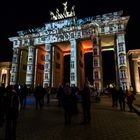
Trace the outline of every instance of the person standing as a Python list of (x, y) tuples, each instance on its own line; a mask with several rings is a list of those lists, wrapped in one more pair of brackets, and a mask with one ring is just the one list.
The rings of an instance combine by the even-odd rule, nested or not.
[(5, 101), (4, 103), (5, 99), (4, 97), (5, 93), (5, 86), (2, 84), (0, 88), (0, 127), (2, 127), (4, 123), (5, 107)]
[(27, 85), (25, 84), (23, 84), (21, 88), (21, 93), (23, 97), (22, 96), (23, 100), (23, 105), (21, 106), (24, 110), (26, 107), (26, 102), (28, 93), (27, 89)]
[(82, 102), (83, 116), (83, 120), (81, 124), (84, 124), (92, 122), (91, 121), (91, 109), (90, 111), (91, 107), (91, 95), (90, 88), (88, 83), (86, 83), (85, 82), (84, 87), (82, 91)]
[(38, 109), (38, 105), (39, 106), (41, 110), (44, 105), (44, 100), (45, 90), (42, 86), (41, 84), (40, 84), (36, 86), (34, 94), (35, 100), (36, 111)]
[(17, 122), (19, 114), (19, 106), (20, 102), (19, 104), (20, 101), (19, 96), (14, 89), (14, 87), (10, 85), (6, 87), (6, 123), (5, 136), (5, 140), (16, 140), (16, 134)]
[(120, 109), (121, 111), (125, 111), (125, 97), (126, 97), (125, 93), (122, 89), (122, 87), (120, 87), (118, 92), (119, 96), (118, 94), (119, 99)]
[(66, 85), (64, 87), (64, 91), (62, 97), (62, 103), (64, 110), (65, 125), (70, 125), (71, 124), (72, 110), (72, 101), (73, 97), (72, 99), (72, 93), (71, 88), (69, 84), (70, 83), (66, 83)]
[(133, 110), (133, 106), (132, 105), (134, 98), (133, 92), (130, 90), (126, 90), (127, 102), (129, 109), (130, 112), (134, 111)]
[(64, 90), (63, 91), (63, 86), (61, 85), (59, 85), (57, 93), (58, 105), (59, 108), (62, 104), (62, 97)]
[(115, 86), (112, 88), (110, 88), (111, 93), (112, 97), (112, 107), (115, 107), (116, 106), (117, 108), (118, 104), (118, 92)]

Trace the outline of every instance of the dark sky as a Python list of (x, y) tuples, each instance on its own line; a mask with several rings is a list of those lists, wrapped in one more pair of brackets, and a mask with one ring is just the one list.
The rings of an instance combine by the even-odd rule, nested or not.
[[(0, 61), (6, 61), (11, 59), (12, 53), (12, 44), (8, 41), (8, 37), (16, 36), (16, 32), (20, 30), (25, 30), (31, 28), (40, 27), (45, 23), (50, 21), (50, 17), (49, 12), (50, 11), (56, 12), (55, 11), (57, 7), (61, 13), (63, 8), (62, 3), (66, 1), (66, 0), (11, 0), (4, 0), (0, 5), (0, 16), (1, 20), (0, 21)], [(73, 5), (75, 5), (75, 9), (76, 15), (78, 18), (94, 16), (111, 12), (122, 10), (124, 11), (124, 15), (128, 16), (129, 14), (130, 18), (127, 29), (126, 40), (127, 46), (127, 50), (132, 49), (139, 48), (139, 42), (140, 22), (140, 18), (139, 14), (140, 12), (140, 8), (137, 0), (129, 1), (131, 0), (68, 0), (68, 10), (70, 10)]]

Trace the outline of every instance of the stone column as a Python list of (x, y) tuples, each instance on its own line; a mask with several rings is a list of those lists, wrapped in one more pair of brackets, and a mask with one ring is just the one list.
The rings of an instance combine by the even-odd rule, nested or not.
[(117, 65), (118, 71), (117, 69), (118, 74), (117, 75), (119, 76), (118, 79), (119, 86), (121, 86), (123, 90), (126, 90), (127, 87), (128, 89), (130, 85), (128, 77), (128, 67), (127, 69), (128, 65), (127, 67), (126, 53), (125, 38), (124, 34), (117, 34), (116, 37), (116, 48), (117, 46), (116, 51)]
[(100, 42), (98, 36), (94, 36), (92, 39), (93, 45), (93, 86), (99, 90), (100, 92), (103, 87), (103, 82), (101, 81), (103, 80), (102, 76), (103, 78), (102, 73), (102, 62), (101, 64), (102, 60), (101, 53)]
[(52, 79), (51, 74), (51, 44), (45, 44), (46, 53), (45, 58), (44, 72), (44, 77), (43, 86), (47, 85), (48, 86), (52, 86), (51, 81), (51, 77)]
[(36, 87), (37, 83), (36, 82), (37, 70), (37, 66), (38, 52), (38, 48), (34, 48), (34, 63), (33, 76), (33, 81), (34, 85), (33, 83), (34, 89)]
[(6, 81), (6, 86), (10, 85), (9, 84), (10, 78), (10, 68), (7, 68), (7, 72)]
[(14, 84), (18, 83), (18, 78), (19, 72), (18, 74), (19, 70), (19, 65), (20, 65), (19, 61), (20, 63), (19, 59), (20, 53), (20, 48), (18, 47), (14, 48), (13, 49), (13, 53), (12, 64), (10, 74), (11, 72), (10, 79), (10, 85), (16, 85)]
[(70, 58), (70, 64), (73, 63), (73, 67), (70, 67), (70, 85), (72, 86), (73, 85), (77, 86), (77, 50), (76, 46), (77, 48), (76, 41), (75, 39), (71, 40), (70, 41), (71, 49), (70, 47), (71, 51)]
[(135, 82), (131, 85), (134, 86), (134, 90), (138, 92), (140, 92), (140, 81), (139, 77), (138, 64), (137, 60), (133, 60), (134, 66), (134, 80)]
[(29, 86), (33, 86), (34, 82), (34, 76), (33, 78), (34, 74), (34, 47), (33, 46), (29, 46), (28, 49), (28, 56), (27, 65), (26, 78), (26, 84)]

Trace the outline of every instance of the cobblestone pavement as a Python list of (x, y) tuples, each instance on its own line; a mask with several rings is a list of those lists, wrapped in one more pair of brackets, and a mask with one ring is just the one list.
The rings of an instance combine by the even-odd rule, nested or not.
[[(79, 124), (82, 120), (82, 112), (81, 108), (80, 103), (78, 104), (79, 114), (74, 116), (73, 116), (71, 125), (69, 126), (64, 125), (64, 117), (63, 110), (61, 107), (57, 107), (57, 103), (55, 99), (51, 101), (50, 105), (48, 106), (44, 105), (46, 106), (41, 110), (35, 110), (34, 105), (34, 101), (33, 104), (28, 104), (27, 108), (24, 110), (20, 111), (20, 116), (18, 121), (17, 132), (17, 140), (139, 140), (140, 138), (140, 118), (137, 114), (133, 112), (129, 112), (127, 106), (126, 108), (126, 112), (121, 112), (117, 107), (112, 108), (111, 105), (111, 98), (107, 97), (101, 97), (101, 102), (99, 103), (92, 103), (92, 120), (91, 124), (81, 125)], [(4, 138), (4, 129), (0, 128), (0, 138)]]

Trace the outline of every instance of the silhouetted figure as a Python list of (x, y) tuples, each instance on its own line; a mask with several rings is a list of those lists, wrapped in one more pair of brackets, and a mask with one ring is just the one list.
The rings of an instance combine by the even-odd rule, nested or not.
[(14, 87), (9, 85), (8, 87), (7, 85), (6, 92), (6, 125), (5, 136), (5, 140), (16, 140), (16, 134), (17, 122), (19, 114), (19, 102), (20, 100), (18, 95), (14, 89)]
[(77, 104), (78, 100), (77, 96), (78, 92), (79, 91), (77, 87), (74, 86), (70, 89), (72, 89), (72, 114), (74, 115), (78, 114), (78, 108)]
[(51, 88), (46, 85), (44, 88), (46, 96), (47, 96), (47, 104), (51, 103), (50, 102), (50, 100)]
[(25, 84), (24, 83), (21, 87), (21, 94), (22, 98), (21, 96), (22, 100), (21, 108), (25, 109), (26, 105), (26, 100), (28, 92), (27, 89), (27, 85)]
[(114, 87), (110, 89), (112, 97), (112, 107), (116, 106), (117, 108), (118, 104), (118, 93), (116, 88)]
[(132, 105), (134, 98), (134, 96), (131, 90), (126, 90), (127, 102), (130, 112), (134, 111), (133, 110), (133, 106)]
[(67, 125), (68, 123), (70, 125), (71, 124), (72, 110), (72, 94), (70, 85), (67, 83), (64, 87), (64, 91), (62, 99), (64, 111), (65, 124)]
[(5, 107), (5, 100), (4, 96), (5, 92), (5, 86), (2, 84), (0, 88), (0, 127), (2, 127), (4, 123)]
[(125, 111), (125, 99), (126, 95), (124, 91), (123, 91), (121, 87), (120, 88), (118, 92), (118, 96), (119, 100), (120, 108), (121, 111)]
[(63, 87), (64, 86), (60, 85), (57, 92), (58, 105), (60, 107), (62, 104), (62, 96), (64, 93)]
[(42, 86), (43, 85), (38, 84), (40, 85), (36, 86), (34, 94), (35, 98), (36, 109), (38, 109), (38, 105), (39, 106), (41, 110), (44, 104), (44, 100), (45, 90)]
[(91, 109), (90, 111), (91, 107), (91, 95), (90, 88), (88, 83), (86, 83), (85, 82), (84, 87), (82, 91), (82, 102), (83, 116), (83, 122), (80, 124), (83, 124), (90, 123), (91, 119)]

